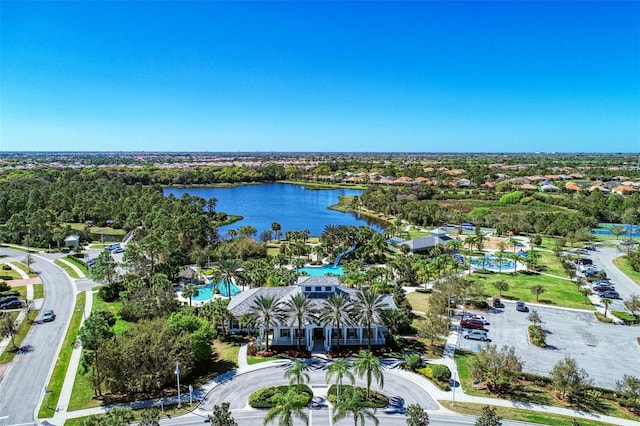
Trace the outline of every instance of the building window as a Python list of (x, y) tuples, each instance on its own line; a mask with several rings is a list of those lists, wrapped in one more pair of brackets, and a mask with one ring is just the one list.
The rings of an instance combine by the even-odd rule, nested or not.
[(310, 286), (306, 286), (305, 288), (305, 292), (310, 292), (312, 291), (312, 287)]
[(288, 329), (280, 329), (280, 337), (284, 338), (288, 338), (290, 335), (290, 330)]
[(239, 321), (235, 320), (232, 320), (230, 326), (231, 329), (238, 329), (240, 328)]
[(332, 292), (332, 287), (330, 286), (325, 286), (325, 291), (328, 292)]
[(354, 328), (348, 328), (347, 331), (347, 338), (352, 339), (353, 339), (357, 338), (356, 331), (356, 329)]
[(320, 286), (316, 286), (315, 288), (315, 292), (322, 292), (322, 287)]

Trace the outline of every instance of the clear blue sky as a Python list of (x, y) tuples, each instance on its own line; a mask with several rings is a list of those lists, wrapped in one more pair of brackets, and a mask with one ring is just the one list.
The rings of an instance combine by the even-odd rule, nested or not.
[(487, 151), (640, 152), (640, 2), (591, 1), (409, 2), (99, 2), (13, 2), (1, 1), (0, 150), (195, 151), (403, 151), (434, 152)]

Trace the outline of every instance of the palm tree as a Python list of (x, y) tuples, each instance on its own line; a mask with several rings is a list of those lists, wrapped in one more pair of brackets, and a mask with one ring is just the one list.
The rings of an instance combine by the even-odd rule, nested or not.
[(281, 225), (277, 222), (273, 222), (271, 225), (271, 229), (272, 233), (275, 233), (276, 237), (279, 239), (281, 235)]
[(355, 371), (361, 378), (366, 376), (366, 397), (369, 398), (372, 379), (375, 378), (381, 389), (384, 385), (384, 381), (382, 367), (379, 359), (369, 350), (361, 350), (356, 357), (356, 360), (354, 364)]
[(302, 331), (304, 326), (314, 321), (316, 315), (311, 302), (304, 293), (298, 293), (284, 302), (284, 309), (292, 323), (293, 321), (297, 327), (297, 349), (300, 350), (301, 345)]
[(231, 285), (240, 275), (238, 271), (239, 267), (238, 261), (233, 259), (227, 259), (220, 261), (214, 275), (216, 280), (220, 280), (227, 288), (227, 297), (231, 299)]
[(605, 307), (604, 316), (606, 319), (609, 306), (612, 304), (612, 300), (609, 298), (602, 298), (601, 303), (602, 301), (603, 306)]
[(588, 296), (592, 294), (592, 290), (590, 288), (586, 287), (580, 287), (579, 289), (580, 295), (581, 293), (584, 297), (584, 301), (583, 304), (587, 304), (588, 298)]
[(340, 401), (343, 378), (346, 378), (350, 380), (352, 385), (355, 383), (355, 377), (351, 371), (351, 365), (347, 359), (341, 358), (331, 363), (329, 367), (326, 376), (327, 383), (335, 376), (336, 380), (337, 389), (336, 398), (336, 402), (339, 403)]
[[(499, 273), (501, 273), (503, 262), (506, 256), (505, 252), (501, 250), (495, 253), (495, 256), (498, 262), (499, 269)], [(502, 243), (504, 242), (499, 242)]]
[(257, 322), (262, 324), (265, 329), (265, 348), (267, 352), (269, 349), (269, 330), (271, 326), (276, 324), (282, 316), (282, 312), (279, 299), (272, 296), (264, 295), (259, 295), (253, 302), (252, 307), (252, 311), (256, 318)]
[(345, 390), (345, 399), (336, 404), (334, 414), (332, 418), (333, 423), (349, 416), (353, 416), (354, 426), (363, 425), (364, 425), (367, 418), (372, 420), (376, 426), (380, 423), (375, 416), (375, 410), (365, 407), (362, 398), (362, 393), (360, 389), (349, 388)]
[(189, 300), (189, 304), (191, 307), (192, 297), (196, 297), (199, 295), (199, 291), (198, 287), (194, 284), (193, 283), (189, 283), (184, 286), (184, 287), (182, 291), (183, 296), (188, 298)]
[(305, 422), (308, 426), (309, 421), (308, 416), (303, 410), (308, 398), (305, 394), (299, 392), (294, 388), (290, 388), (286, 394), (280, 393), (276, 393), (271, 399), (275, 404), (267, 413), (264, 419), (264, 425), (266, 425), (279, 416), (278, 426), (293, 426), (293, 417), (294, 415)]
[(372, 325), (381, 323), (381, 313), (390, 306), (385, 301), (383, 295), (374, 292), (368, 289), (366, 289), (359, 293), (358, 294), (354, 305), (355, 313), (355, 317), (358, 322), (366, 326), (368, 333), (368, 349), (371, 350)]
[(350, 322), (352, 314), (352, 307), (349, 300), (343, 294), (335, 293), (330, 296), (326, 301), (320, 312), (320, 321), (331, 325), (337, 329), (337, 348), (340, 349), (341, 330), (341, 326)]
[(296, 386), (299, 390), (300, 385), (309, 381), (310, 377), (308, 373), (308, 364), (304, 363), (297, 359), (296, 358), (289, 368), (285, 373), (285, 377), (290, 379), (290, 385), (296, 384)]

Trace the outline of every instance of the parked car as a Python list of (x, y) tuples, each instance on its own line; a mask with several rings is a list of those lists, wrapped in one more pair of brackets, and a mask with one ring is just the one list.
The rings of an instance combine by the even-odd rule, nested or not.
[(2, 304), (16, 300), (18, 300), (18, 296), (12, 295), (8, 296), (7, 296), (0, 298), (0, 305)]
[(6, 302), (2, 304), (0, 304), (0, 309), (4, 310), (7, 309), (17, 309), (22, 307), (22, 302), (18, 300), (14, 300), (12, 301)]
[(481, 320), (473, 319), (462, 319), (460, 322), (461, 327), (465, 328), (474, 329), (482, 329), (484, 328), (484, 324)]
[(593, 260), (588, 258), (582, 258), (575, 260), (575, 262), (578, 265), (593, 265)]
[(488, 339), (487, 331), (483, 330), (474, 329), (467, 332), (463, 337), (466, 339), (478, 340), (485, 341), (490, 341), (489, 337)]
[(492, 306), (495, 308), (504, 308), (504, 305), (499, 298), (494, 298), (492, 302)]
[(516, 310), (522, 312), (526, 312), (528, 311), (528, 307), (526, 306), (524, 302), (520, 301), (519, 300), (516, 304)]
[(475, 314), (466, 314), (463, 319), (473, 319), (482, 321), (484, 325), (489, 325), (490, 323), (485, 317)]
[(124, 248), (120, 247), (113, 249), (113, 253), (123, 253), (125, 251)]
[(584, 247), (587, 250), (592, 251), (596, 251), (596, 247), (591, 245), (588, 245)]
[(599, 296), (602, 298), (617, 299), (621, 299), (619, 293), (613, 290), (604, 290), (606, 291), (599, 292), (598, 295)]
[(53, 310), (45, 310), (42, 317), (42, 322), (51, 322), (55, 320), (56, 316)]
[(603, 284), (600, 284), (592, 286), (592, 289), (593, 291), (598, 293), (606, 291), (615, 291), (615, 287), (613, 285), (609, 284)]

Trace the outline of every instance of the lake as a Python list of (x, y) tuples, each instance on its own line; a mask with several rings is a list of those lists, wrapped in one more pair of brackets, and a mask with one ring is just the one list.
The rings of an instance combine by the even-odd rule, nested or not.
[(164, 195), (172, 194), (178, 199), (185, 193), (207, 199), (213, 197), (217, 199), (216, 211), (243, 216), (242, 220), (218, 229), (222, 238), (229, 229), (235, 229), (247, 225), (254, 226), (258, 232), (256, 238), (265, 230), (270, 230), (273, 222), (280, 223), (282, 232), (309, 229), (311, 236), (319, 236), (327, 225), (350, 225), (359, 226), (368, 225), (380, 232), (381, 227), (358, 214), (338, 212), (327, 207), (337, 204), (339, 196), (360, 196), (364, 191), (352, 189), (308, 189), (300, 185), (275, 183), (267, 184), (244, 185), (226, 188), (164, 188)]

